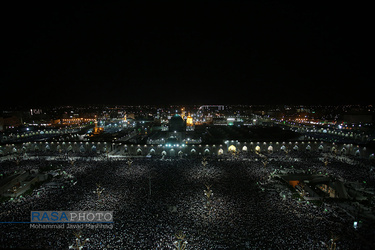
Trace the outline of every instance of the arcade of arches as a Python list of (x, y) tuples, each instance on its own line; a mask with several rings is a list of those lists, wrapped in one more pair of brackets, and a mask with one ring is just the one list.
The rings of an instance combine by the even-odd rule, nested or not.
[(352, 155), (365, 158), (374, 157), (374, 152), (359, 145), (347, 144), (327, 143), (319, 141), (278, 142), (243, 142), (233, 141), (230, 143), (204, 145), (198, 144), (190, 144), (174, 146), (158, 144), (151, 145), (147, 144), (140, 145), (102, 142), (28, 142), (24, 143), (0, 145), (0, 156), (19, 154), (27, 154), (37, 152), (41, 153), (45, 151), (51, 154), (55, 152), (63, 154), (82, 153), (91, 153), (98, 154), (107, 153), (110, 155), (136, 155), (140, 156), (153, 155), (179, 156), (186, 155), (223, 155), (227, 154), (251, 152), (262, 153), (270, 153), (283, 151), (286, 153), (291, 151), (329, 152), (339, 154)]

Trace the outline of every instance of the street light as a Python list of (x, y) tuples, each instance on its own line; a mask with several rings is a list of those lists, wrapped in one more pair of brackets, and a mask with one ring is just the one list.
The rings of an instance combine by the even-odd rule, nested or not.
[(337, 247), (336, 242), (339, 238), (340, 237), (335, 237), (332, 235), (331, 239), (329, 241), (326, 245), (328, 250), (336, 250)]
[(203, 159), (201, 163), (202, 163), (203, 167), (205, 167), (206, 166), (208, 162), (206, 161), (206, 157), (203, 157)]
[(208, 190), (204, 190), (205, 195), (208, 200), (210, 199), (210, 198), (213, 194), (212, 190), (210, 189), (212, 185), (205, 184), (205, 185), (207, 189)]
[(206, 190), (204, 190), (204, 194), (205, 194), (207, 200), (206, 201), (206, 207), (208, 211), (208, 216), (210, 222), (211, 220), (211, 203), (210, 205), (211, 198), (213, 195), (213, 191), (212, 193), (211, 187), (212, 185), (205, 184), (206, 188)]
[(266, 167), (268, 163), (267, 158), (264, 162), (263, 160), (262, 162), (264, 166), (265, 167)]
[(82, 237), (80, 232), (74, 233), (74, 234), (76, 238), (76, 242), (74, 243), (77, 245), (73, 245), (75, 244), (69, 246), (69, 249), (74, 249), (79, 250), (83, 249), (83, 246), (87, 243), (85, 242), (89, 241), (89, 238), (87, 238), (84, 240), (81, 239)]
[(127, 161), (128, 167), (130, 168), (132, 163), (134, 162), (129, 158)]
[(207, 189), (203, 191), (205, 192), (204, 193), (205, 195), (207, 200), (206, 201), (206, 205), (209, 210), (210, 208), (210, 200), (213, 195), (213, 193), (211, 189), (210, 189), (212, 185), (205, 184), (205, 185)]
[(101, 201), (100, 198), (101, 200), (101, 195), (105, 189), (106, 188), (101, 187), (100, 183), (98, 184), (97, 182), (96, 187), (97, 185), (96, 191), (94, 191), (92, 192), (97, 194), (98, 203), (102, 202)]
[(175, 245), (177, 250), (185, 250), (188, 243), (185, 239), (186, 234), (185, 236), (181, 231), (179, 233), (174, 236), (178, 239), (174, 242), (174, 246)]

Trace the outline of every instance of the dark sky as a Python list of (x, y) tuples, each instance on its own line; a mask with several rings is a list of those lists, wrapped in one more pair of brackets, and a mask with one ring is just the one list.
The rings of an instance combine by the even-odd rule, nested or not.
[(97, 103), (120, 104), (222, 104), (277, 104), (374, 103), (370, 87), (374, 85), (373, 62), (373, 20), (370, 6), (366, 6), (356, 2), (348, 4), (341, 2), (336, 3), (301, 1), (282, 3), (275, 1), (202, 1), (173, 4), (163, 1), (54, 1), (38, 3), (32, 1), (26, 4), (20, 2), (1, 6), (1, 56), (2, 64), (0, 78), (2, 89), (1, 103), (34, 105), (45, 104), (74, 104)]

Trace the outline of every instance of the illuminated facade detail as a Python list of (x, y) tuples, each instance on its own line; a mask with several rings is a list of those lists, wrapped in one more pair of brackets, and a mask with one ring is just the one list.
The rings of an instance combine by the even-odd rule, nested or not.
[[(165, 134), (177, 137), (166, 137), (157, 141), (153, 141), (147, 144), (128, 144), (125, 146), (117, 142), (113, 143), (109, 146), (104, 142), (94, 142), (89, 145), (77, 142), (66, 142), (34, 143), (28, 142), (4, 145), (0, 145), (0, 156), (5, 155), (20, 155), (37, 152), (57, 152), (61, 153), (72, 152), (95, 152), (99, 154), (114, 150), (121, 156), (151, 155), (161, 155), (164, 150), (167, 157), (172, 155), (169, 149), (174, 149), (173, 156), (178, 156), (180, 151), (185, 155), (197, 155), (204, 156), (205, 154), (214, 155), (224, 155), (236, 153), (240, 151), (243, 154), (262, 153), (269, 153), (269, 146), (273, 146), (273, 153), (287, 151), (286, 145), (282, 145), (283, 142), (276, 142), (272, 144), (257, 143), (251, 142), (246, 143), (232, 142), (227, 141), (223, 145), (219, 144), (209, 144), (199, 146), (199, 141), (189, 138), (183, 139), (180, 143), (177, 135), (182, 133), (169, 132)], [(357, 151), (361, 152), (360, 157), (371, 159), (375, 158), (372, 151), (364, 150), (364, 147), (341, 145), (334, 145), (340, 153), (343, 147), (347, 147), (346, 151), (348, 155), (355, 156)], [(308, 151), (302, 144), (299, 151), (319, 152), (319, 147), (322, 145), (331, 152), (331, 143), (323, 143), (309, 143), (310, 147)], [(323, 160), (322, 166), (326, 166)]]
[(193, 126), (193, 119), (190, 115), (190, 113), (187, 117), (186, 124), (188, 126)]
[(186, 115), (186, 113), (185, 108), (181, 108), (181, 116), (183, 119)]
[(228, 148), (228, 151), (234, 153), (236, 152), (236, 147), (234, 145), (230, 145)]
[(99, 122), (97, 120), (95, 116), (95, 123), (94, 121), (95, 125), (93, 132), (94, 135), (97, 135), (103, 132), (104, 130), (104, 128), (102, 127), (98, 127), (97, 123)]
[[(91, 118), (66, 118), (58, 120), (57, 120), (52, 123), (57, 124), (59, 123), (63, 125), (78, 124), (89, 122), (95, 121), (95, 119)], [(57, 122), (58, 121), (60, 122)]]
[(194, 131), (195, 128), (192, 116), (189, 114), (191, 113), (189, 113), (186, 120), (186, 131)]

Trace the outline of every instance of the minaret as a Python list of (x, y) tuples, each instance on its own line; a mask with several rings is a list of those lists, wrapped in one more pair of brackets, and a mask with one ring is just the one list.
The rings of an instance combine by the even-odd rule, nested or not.
[(185, 113), (185, 108), (183, 108), (185, 107), (181, 108), (181, 116), (184, 120), (185, 119), (186, 111)]
[(95, 120), (94, 125), (95, 123), (94, 133), (97, 133), (98, 131), (97, 122), (98, 124), (97, 120), (97, 116), (95, 114)]
[(95, 123), (94, 121), (95, 126), (93, 132), (93, 134), (97, 135), (101, 133), (101, 131), (102, 133), (104, 129), (102, 127), (98, 127), (98, 123), (96, 115), (95, 116)]

